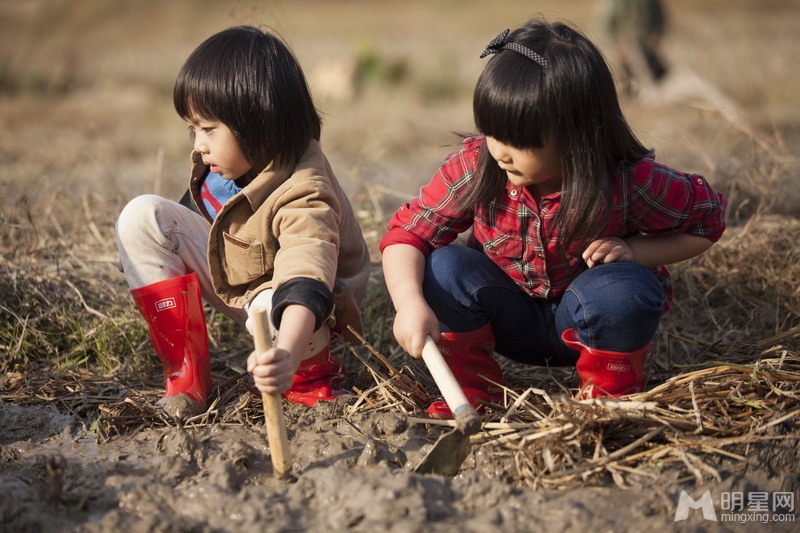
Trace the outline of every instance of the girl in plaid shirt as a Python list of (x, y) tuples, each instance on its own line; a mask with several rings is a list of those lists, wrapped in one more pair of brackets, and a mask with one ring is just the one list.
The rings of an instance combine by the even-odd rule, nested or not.
[[(504, 376), (492, 353), (529, 365), (576, 366), (582, 396), (619, 395), (643, 391), (647, 380), (644, 370), (648, 349), (672, 295), (667, 265), (694, 257), (708, 250), (725, 230), (726, 197), (712, 189), (703, 177), (674, 170), (655, 162), (654, 155), (637, 140), (622, 115), (612, 76), (602, 54), (584, 35), (566, 25), (536, 19), (513, 32), (505, 31), (492, 41), (480, 57), (491, 56), (476, 85), (472, 109), (479, 135), (465, 139), (459, 149), (447, 157), (429, 184), (395, 213), (380, 244), (386, 283), (396, 310), (393, 332), (398, 342), (410, 355), (420, 358), (425, 337), (432, 336), (472, 404), (495, 400)], [(432, 417), (448, 418), (452, 415), (444, 402), (436, 402), (427, 410)], [(465, 245), (452, 244), (459, 234), (469, 231)]]

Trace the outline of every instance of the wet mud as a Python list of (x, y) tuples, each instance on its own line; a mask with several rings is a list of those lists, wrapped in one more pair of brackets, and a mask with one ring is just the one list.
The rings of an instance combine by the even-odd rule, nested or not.
[[(265, 429), (211, 425), (199, 428), (170, 427), (147, 429), (100, 444), (93, 433), (70, 417), (50, 407), (29, 407), (1, 403), (0, 408), (0, 511), (2, 531), (161, 532), (184, 531), (385, 531), (398, 532), (439, 531), (575, 531), (589, 529), (607, 531), (677, 530), (682, 531), (746, 531), (754, 525), (706, 522), (698, 511), (681, 523), (673, 520), (682, 484), (668, 473), (625, 491), (611, 485), (549, 490), (516, 487), (502, 481), (503, 461), (483, 462), (480, 448), (471, 453), (457, 476), (421, 475), (409, 471), (413, 462), (426, 452), (441, 430), (408, 424), (403, 416), (393, 413), (366, 413), (346, 420), (329, 404), (310, 409), (291, 405), (285, 407), (294, 481), (281, 481), (273, 475)], [(798, 491), (797, 476), (789, 472), (775, 476), (760, 468), (713, 482), (714, 491)], [(796, 465), (799, 451), (783, 443), (780, 450), (769, 450), (759, 459), (779, 458)], [(773, 529), (791, 531), (787, 524), (773, 524)], [(689, 489), (699, 496), (703, 487)]]

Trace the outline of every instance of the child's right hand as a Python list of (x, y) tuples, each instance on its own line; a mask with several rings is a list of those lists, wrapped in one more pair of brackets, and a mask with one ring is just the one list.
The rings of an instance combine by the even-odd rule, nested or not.
[(437, 342), (440, 336), (439, 322), (435, 314), (425, 301), (408, 301), (404, 303), (403, 307), (397, 310), (393, 326), (393, 333), (399, 345), (414, 358), (421, 358), (426, 336), (430, 336)]
[(253, 375), (255, 384), (258, 390), (270, 394), (280, 394), (290, 389), (293, 381), (294, 375), (297, 370), (298, 365), (294, 363), (289, 351), (279, 348), (271, 348), (265, 352), (259, 353), (255, 351), (250, 354), (247, 361), (247, 371)]
[(592, 241), (583, 253), (583, 258), (589, 268), (602, 264), (616, 262), (632, 262), (636, 260), (634, 253), (628, 243), (623, 239), (616, 237), (605, 237)]

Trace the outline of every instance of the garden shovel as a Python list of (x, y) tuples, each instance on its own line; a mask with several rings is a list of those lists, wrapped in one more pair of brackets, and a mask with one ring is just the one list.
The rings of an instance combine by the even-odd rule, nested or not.
[[(280, 479), (289, 479), (293, 477), (290, 471), (291, 463), (287, 433), (284, 417), (281, 394), (269, 394), (262, 391), (262, 399), (265, 416), (268, 441), (273, 468), (276, 476)], [(267, 311), (263, 308), (253, 308), (254, 331), (255, 347), (258, 353), (267, 351), (272, 347), (270, 326)]]
[(428, 335), (423, 348), (422, 357), (453, 415), (456, 423), (455, 429), (441, 436), (430, 450), (414, 468), (416, 473), (435, 473), (448, 476), (453, 476), (457, 474), (461, 465), (468, 455), (470, 450), (469, 436), (477, 432), (480, 428), (480, 417), (474, 407), (470, 404), (432, 338)]

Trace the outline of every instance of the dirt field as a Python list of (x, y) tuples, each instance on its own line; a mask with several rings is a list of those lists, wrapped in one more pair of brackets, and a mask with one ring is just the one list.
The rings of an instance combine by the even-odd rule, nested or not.
[[(617, 403), (598, 405), (575, 400), (576, 377), (570, 372), (523, 368), (502, 362), (508, 383), (506, 402), (489, 411), (458, 476), (418, 475), (411, 468), (446, 428), (418, 420), (436, 391), (424, 368), (400, 353), (390, 337), (391, 308), (381, 287), (377, 242), (390, 213), (427, 181), (460, 133), (472, 131), (470, 98), (484, 46), (503, 29), (516, 27), (537, 12), (581, 26), (614, 58), (600, 21), (603, 1), (407, 1), (402, 4), (363, 0), (112, 2), (97, 0), (0, 0), (0, 223), (0, 531), (152, 532), (193, 531), (709, 531), (796, 531), (794, 509), (764, 524), (746, 510), (725, 510), (727, 496), (787, 493), (800, 506), (800, 189), (798, 185), (800, 4), (799, 0), (666, 0), (671, 28), (664, 48), (671, 69), (666, 81), (624, 102), (627, 117), (640, 137), (666, 164), (703, 174), (730, 198), (729, 231), (707, 255), (675, 267), (676, 301), (653, 345), (650, 390)], [(127, 200), (146, 191), (177, 198), (185, 187), (190, 144), (170, 100), (174, 77), (189, 52), (210, 33), (240, 23), (271, 26), (289, 42), (305, 69), (324, 120), (323, 145), (355, 205), (374, 255), (376, 280), (365, 305), (367, 346), (336, 348), (348, 363), (351, 398), (311, 409), (285, 404), (295, 480), (287, 483), (274, 477), (259, 396), (242, 367), (253, 341), (223, 317), (209, 313), (215, 391), (208, 413), (179, 427), (159, 414), (154, 404), (161, 394), (158, 363), (116, 263), (113, 223)], [(682, 490), (696, 501), (709, 489), (718, 521), (707, 520), (698, 508), (684, 521), (674, 521)]]

